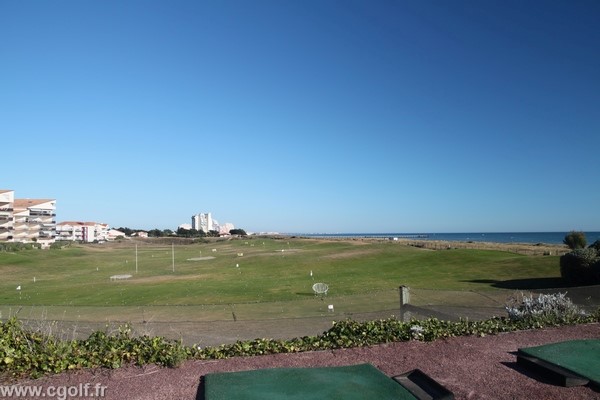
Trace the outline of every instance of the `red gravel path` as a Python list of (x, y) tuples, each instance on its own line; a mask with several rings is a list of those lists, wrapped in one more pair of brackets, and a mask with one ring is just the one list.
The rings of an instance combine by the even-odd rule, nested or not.
[(530, 373), (516, 364), (516, 352), (518, 348), (534, 346), (567, 340), (600, 337), (600, 324), (583, 325), (519, 332), (483, 337), (464, 337), (428, 342), (413, 341), (362, 348), (238, 358), (214, 361), (188, 361), (178, 368), (161, 368), (156, 366), (130, 367), (114, 370), (82, 371), (58, 375), (20, 384), (41, 385), (45, 387), (62, 385), (73, 386), (83, 383), (100, 384), (107, 386), (105, 399), (182, 399), (202, 399), (203, 389), (200, 378), (207, 373), (279, 367), (313, 367), (350, 365), (369, 362), (389, 376), (399, 375), (417, 367), (452, 391), (457, 399), (600, 399), (600, 389), (587, 386), (566, 388), (554, 385), (539, 376)]

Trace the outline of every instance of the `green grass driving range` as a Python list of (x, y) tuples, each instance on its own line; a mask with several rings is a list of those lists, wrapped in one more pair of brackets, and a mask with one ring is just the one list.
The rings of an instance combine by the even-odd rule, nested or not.
[[(311, 288), (314, 282), (325, 282), (330, 286), (328, 296), (345, 296), (397, 288), (400, 284), (418, 288), (457, 290), (497, 290), (491, 283), (508, 280), (559, 277), (558, 258), (549, 256), (527, 256), (501, 251), (460, 249), (433, 251), (385, 241), (356, 241), (304, 239), (298, 238), (282, 239), (252, 238), (199, 244), (179, 245), (137, 243), (137, 273), (135, 243), (88, 245), (74, 245), (58, 250), (0, 253), (2, 280), (0, 284), (0, 305), (93, 306), (136, 306), (228, 304), (298, 300), (314, 295)], [(132, 277), (124, 280), (111, 280), (110, 276), (128, 274)]]

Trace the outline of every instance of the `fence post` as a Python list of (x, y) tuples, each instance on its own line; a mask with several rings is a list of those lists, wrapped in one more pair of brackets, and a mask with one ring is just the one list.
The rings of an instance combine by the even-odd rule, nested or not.
[(399, 287), (400, 297), (400, 307), (401, 307), (406, 304), (410, 304), (410, 290), (408, 286), (403, 285)]

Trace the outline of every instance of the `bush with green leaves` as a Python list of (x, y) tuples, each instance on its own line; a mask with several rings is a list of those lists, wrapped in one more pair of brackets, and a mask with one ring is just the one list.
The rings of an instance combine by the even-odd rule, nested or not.
[(567, 234), (563, 240), (563, 243), (567, 245), (572, 250), (586, 247), (587, 243), (586, 237), (584, 232), (578, 231), (572, 231)]
[(600, 240), (596, 240), (596, 241), (592, 243), (589, 247), (590, 248), (596, 249), (599, 253), (600, 251)]
[(589, 248), (577, 249), (560, 257), (560, 269), (561, 277), (568, 283), (572, 285), (592, 285), (600, 283), (600, 251), (590, 246)]
[(0, 243), (0, 251), (11, 252), (16, 252), (25, 250), (40, 249), (41, 245), (38, 243), (32, 243), (10, 242), (2, 242), (4, 243)]
[[(366, 346), (384, 343), (414, 340), (431, 341), (442, 338), (470, 335), (484, 336), (524, 329), (533, 329), (564, 324), (600, 322), (600, 309), (590, 315), (575, 313), (559, 312), (560, 318), (550, 317), (543, 313), (520, 311), (520, 315), (530, 315), (526, 318), (493, 318), (481, 321), (461, 320), (457, 322), (444, 321), (433, 318), (403, 322), (394, 318), (363, 322), (348, 320), (335, 322), (331, 328), (320, 335), (303, 337), (287, 340), (257, 339), (214, 347), (184, 346), (181, 342), (168, 340), (161, 337), (132, 337), (130, 328), (126, 326), (120, 328), (116, 335), (100, 331), (95, 332), (86, 340), (61, 341), (53, 337), (24, 329), (20, 321), (14, 318), (0, 324), (0, 378), (40, 377), (46, 374), (84, 368), (118, 368), (126, 364), (142, 365), (152, 363), (164, 366), (173, 367), (188, 359), (221, 359), (233, 357), (322, 350)], [(548, 299), (539, 303), (553, 310), (562, 309)], [(532, 299), (527, 301), (527, 310), (536, 308), (530, 304), (537, 301)], [(558, 305), (563, 304), (564, 299), (559, 296)]]
[(178, 342), (165, 339), (161, 337), (151, 337), (147, 336), (133, 337), (128, 326), (121, 327), (116, 335), (111, 335), (101, 331), (95, 331), (87, 340), (73, 340), (69, 341), (61, 340), (53, 336), (25, 329), (20, 321), (14, 317), (5, 322), (0, 322), (0, 376), (7, 373), (13, 377), (29, 376), (35, 378), (50, 373), (57, 373), (74, 369), (102, 367), (109, 368), (117, 368), (130, 363), (141, 365), (152, 363), (165, 366), (176, 366), (192, 355), (191, 349)]

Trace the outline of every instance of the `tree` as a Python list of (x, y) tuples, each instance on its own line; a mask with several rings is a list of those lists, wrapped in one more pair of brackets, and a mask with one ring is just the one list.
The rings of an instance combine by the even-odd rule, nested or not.
[(162, 237), (163, 235), (163, 231), (159, 229), (153, 229), (147, 232), (150, 237)]
[(244, 229), (233, 229), (228, 232), (232, 235), (248, 236)]
[(179, 227), (176, 233), (178, 235), (176, 236), (188, 238), (199, 237), (204, 237), (205, 233), (201, 230), (191, 229), (187, 229)]
[(189, 236), (190, 232), (190, 230), (180, 227), (179, 227), (176, 232), (177, 236), (180, 236), (185, 237)]
[(572, 250), (585, 248), (587, 244), (587, 239), (586, 241), (585, 233), (580, 231), (572, 231), (567, 234), (563, 240), (563, 243), (567, 245)]

